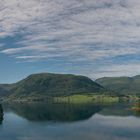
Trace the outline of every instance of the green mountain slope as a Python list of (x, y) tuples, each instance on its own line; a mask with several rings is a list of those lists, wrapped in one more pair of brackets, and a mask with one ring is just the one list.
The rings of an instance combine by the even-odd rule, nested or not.
[(0, 97), (8, 96), (10, 94), (10, 90), (14, 87), (11, 83), (11, 85), (9, 84), (1, 84), (0, 87)]
[(121, 94), (126, 95), (135, 95), (140, 96), (140, 76), (138, 75), (139, 76), (129, 77), (107, 77), (101, 78), (96, 80), (96, 82), (100, 84), (106, 88), (114, 91)]
[(53, 96), (64, 96), (76, 94), (80, 94), (95, 93), (102, 91), (104, 91), (104, 88), (90, 79), (84, 76), (79, 76), (67, 74), (55, 74), (47, 73), (44, 73), (40, 74), (35, 74), (31, 75), (25, 79), (18, 82), (9, 86), (11, 87), (8, 90), (8, 94), (10, 94), (10, 97), (18, 97), (35, 96)]
[(7, 95), (8, 91), (6, 90), (2, 87), (0, 87), (0, 97), (2, 97), (6, 95)]

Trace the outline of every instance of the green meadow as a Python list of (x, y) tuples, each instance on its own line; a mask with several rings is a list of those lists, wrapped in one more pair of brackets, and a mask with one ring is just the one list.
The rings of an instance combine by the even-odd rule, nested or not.
[(65, 103), (96, 103), (100, 102), (107, 103), (118, 102), (119, 100), (119, 98), (117, 97), (113, 97), (105, 95), (70, 95), (72, 96), (58, 97), (54, 97), (54, 101), (56, 102)]

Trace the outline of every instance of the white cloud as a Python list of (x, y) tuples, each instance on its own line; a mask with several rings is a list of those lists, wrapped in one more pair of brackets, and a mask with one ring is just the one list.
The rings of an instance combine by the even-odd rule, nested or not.
[(127, 76), (131, 76), (140, 75), (140, 63), (131, 63), (129, 64), (119, 64), (117, 65), (113, 64), (106, 66), (104, 66), (97, 71), (96, 70), (95, 74), (91, 73), (88, 75), (91, 77), (97, 78), (106, 77), (112, 77), (116, 76), (114, 77)]
[[(13, 42), (14, 45), (10, 46), (5, 42), (4, 46), (7, 46), (0, 52), (9, 55), (15, 58), (19, 61), (23, 60), (28, 61), (32, 60), (37, 61), (42, 59), (47, 61), (50, 58), (67, 58), (72, 61), (77, 61), (81, 60), (92, 61), (100, 60), (104, 61), (105, 58), (111, 59), (112, 57), (128, 55), (140, 55), (140, 48), (139, 44), (140, 40), (140, 2), (137, 0), (101, 0), (103, 1), (95, 0), (58, 0), (31, 0), (27, 1), (21, 0), (0, 0), (0, 39), (7, 38), (5, 37), (11, 36), (15, 38), (19, 35), (23, 36), (17, 41)], [(114, 74), (118, 75), (127, 74), (133, 73), (127, 70), (127, 65), (122, 66), (116, 66), (112, 67), (112, 72), (109, 73), (108, 70), (105, 72), (99, 73), (99, 75), (107, 75), (109, 76)], [(126, 68), (126, 73), (121, 73), (123, 72), (117, 68)], [(135, 69), (136, 73), (139, 72)]]

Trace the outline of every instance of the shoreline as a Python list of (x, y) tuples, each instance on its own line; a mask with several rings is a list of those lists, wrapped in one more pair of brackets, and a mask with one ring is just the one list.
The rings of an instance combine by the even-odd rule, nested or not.
[(86, 95), (74, 94), (76, 95), (67, 96), (51, 97), (41, 96), (43, 97), (28, 96), (28, 97), (12, 98), (5, 98), (1, 99), (0, 103), (11, 102), (22, 102), (20, 103), (25, 102), (25, 103), (32, 102), (42, 102), (63, 103), (72, 103), (76, 104), (83, 103), (108, 103), (123, 102), (127, 102), (140, 101), (140, 98), (139, 97), (135, 98), (137, 97), (121, 97), (117, 96), (103, 95)]

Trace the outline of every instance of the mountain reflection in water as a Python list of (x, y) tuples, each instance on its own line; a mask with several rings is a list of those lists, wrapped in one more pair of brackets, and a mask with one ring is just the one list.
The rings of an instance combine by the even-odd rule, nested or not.
[[(77, 140), (135, 140), (139, 140), (140, 136), (140, 120), (139, 113), (132, 110), (133, 104), (129, 103), (119, 103), (107, 105), (103, 105), (85, 104), (70, 104), (36, 103), (25, 103), (27, 104), (19, 103), (3, 104), (3, 110), (1, 105), (0, 107), (4, 112), (4, 120), (0, 128), (0, 139), (5, 140), (47, 140), (72, 140), (70, 139)], [(1, 113), (2, 119), (3, 117), (3, 113)]]
[[(131, 110), (132, 104), (125, 104), (119, 103), (110, 105), (106, 105), (84, 104), (64, 104), (44, 103), (13, 103), (11, 104), (7, 104), (3, 105), (4, 107), (4, 111), (7, 112), (8, 110), (13, 112), (19, 116), (26, 119), (30, 121), (43, 121), (62, 122), (72, 122), (86, 120), (90, 118), (94, 115), (96, 114), (100, 114), (106, 116), (135, 116), (139, 117), (140, 116), (140, 112)], [(0, 105), (0, 123), (2, 123), (3, 119), (3, 112), (2, 105)]]
[(101, 111), (102, 109), (102, 107), (98, 105), (88, 104), (58, 104), (48, 103), (50, 104), (44, 103), (33, 103), (23, 104), (19, 103), (17, 104), (13, 104), (5, 105), (5, 109), (9, 109), (19, 116), (20, 116), (28, 120), (33, 121), (46, 121), (63, 122), (71, 122), (83, 120), (89, 119), (91, 117), (96, 113)]

